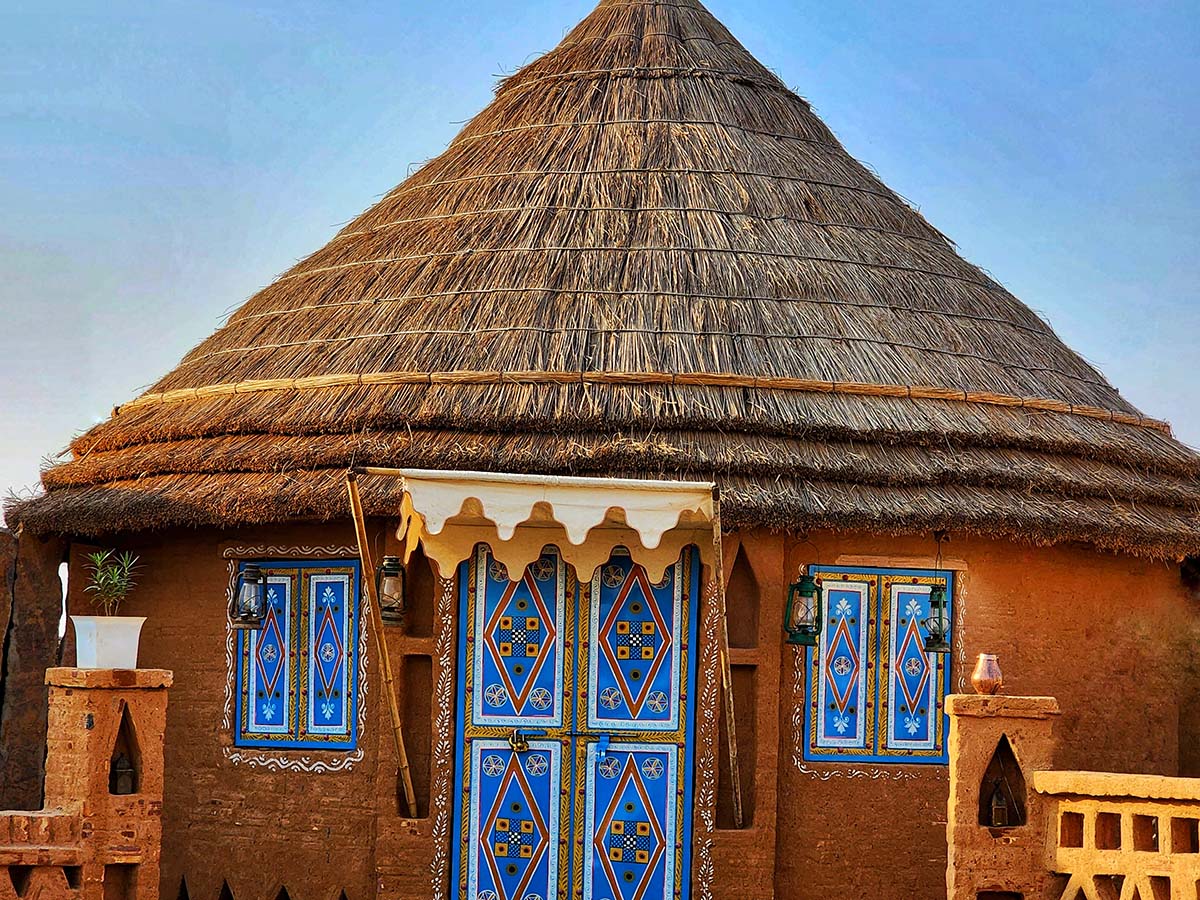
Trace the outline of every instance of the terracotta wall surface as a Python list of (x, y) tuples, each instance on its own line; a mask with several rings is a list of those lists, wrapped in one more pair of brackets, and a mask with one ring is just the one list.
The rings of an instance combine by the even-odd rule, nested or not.
[[(979, 652), (998, 653), (1005, 676), (1004, 693), (1057, 696), (1063, 710), (1058, 767), (1170, 774), (1180, 772), (1180, 745), (1194, 744), (1199, 735), (1183, 713), (1197, 695), (1198, 679), (1190, 661), (1196, 636), (1198, 609), (1182, 589), (1179, 566), (1101, 554), (1084, 548), (1036, 548), (976, 539), (952, 540), (944, 549), (945, 558), (967, 564), (959, 575), (958, 598), (964, 613), (964, 630), (958, 635), (969, 666)], [(863, 777), (849, 778), (836, 766), (811, 764), (814, 774), (804, 774), (793, 764), (792, 729), (786, 723), (781, 731), (779, 841), (776, 885), (779, 898), (822, 898), (853, 884), (857, 895), (892, 900), (942, 897), (945, 892), (947, 773), (942, 767), (877, 767)], [(890, 537), (812, 535), (823, 565), (860, 557), (888, 556), (895, 565), (929, 564), (934, 541)], [(812, 546), (794, 547), (790, 564), (815, 561)], [(957, 689), (969, 690), (969, 672), (959, 665), (952, 677)], [(787, 698), (796, 680), (785, 663), (780, 689)]]
[(28, 537), (19, 541), (7, 531), (0, 531), (0, 809), (32, 810), (41, 808), (47, 713), (47, 691), (44, 682), (45, 669), (58, 665), (60, 646), (58, 629), (62, 610), (62, 590), (59, 573), (65, 547), (60, 540)]
[[(170, 534), (118, 543), (141, 554), (144, 565), (141, 582), (121, 611), (130, 615), (146, 615), (138, 665), (172, 669), (176, 675), (167, 717), (161, 897), (178, 898), (184, 878), (191, 900), (218, 900), (225, 880), (234, 900), (275, 900), (283, 888), (293, 900), (337, 900), (343, 889), (350, 900), (374, 896), (371, 860), (375, 819), (374, 747), (380, 732), (377, 673), (373, 671), (366, 732), (359, 741), (367, 757), (348, 773), (314, 775), (301, 772), (275, 772), (229, 762), (223, 751), (233, 746), (231, 736), (222, 729), (227, 677), (224, 610), (229, 564), (220, 555), (229, 542), (297, 546), (355, 543), (349, 523), (340, 528), (279, 528), (264, 532)], [(71, 608), (81, 604), (78, 553), (72, 549)], [(293, 758), (320, 756), (306, 751), (292, 751)]]
[[(141, 664), (175, 670), (166, 741), (162, 897), (176, 898), (185, 875), (191, 900), (216, 900), (225, 879), (235, 900), (274, 900), (282, 887), (293, 900), (358, 900), (376, 895), (376, 866), (386, 872), (387, 896), (425, 897), (433, 839), (428, 820), (413, 823), (395, 816), (395, 772), (376, 668), (371, 668), (363, 760), (350, 773), (311, 775), (234, 765), (222, 751), (232, 743), (221, 727), (226, 685), (224, 605), (228, 568), (220, 550), (229, 543), (286, 545), (349, 544), (354, 539), (349, 524), (334, 526), (295, 526), (224, 533), (176, 532), (127, 544), (145, 557), (146, 573), (126, 612), (147, 615)], [(965, 614), (964, 648), (968, 659), (983, 651), (999, 653), (1009, 693), (1055, 695), (1063, 706), (1061, 767), (1178, 774), (1181, 743), (1200, 737), (1183, 711), (1198, 685), (1195, 673), (1187, 668), (1187, 640), (1195, 640), (1196, 608), (1181, 588), (1178, 566), (1103, 555), (1079, 548), (1039, 549), (965, 538), (947, 545), (946, 557), (966, 562), (958, 590)], [(929, 565), (933, 539), (812, 535), (820, 556), (791, 536), (756, 533), (741, 535), (760, 595), (758, 682), (778, 727), (756, 714), (755, 820), (750, 829), (715, 834), (716, 897), (769, 896), (773, 863), (775, 896), (787, 900), (842, 894), (893, 900), (945, 896), (947, 774), (944, 767), (887, 767), (852, 779), (836, 766), (813, 764), (807, 774), (798, 768), (794, 743), (795, 653), (782, 646), (782, 591), (802, 561), (836, 565), (846, 557), (886, 557), (896, 564)], [(410, 652), (433, 650), (419, 639)], [(958, 668), (955, 682), (970, 674)], [(739, 615), (733, 596), (730, 617)]]

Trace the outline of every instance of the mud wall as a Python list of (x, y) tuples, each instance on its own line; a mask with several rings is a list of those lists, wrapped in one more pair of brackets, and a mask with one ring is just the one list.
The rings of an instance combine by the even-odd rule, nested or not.
[[(223, 725), (227, 680), (224, 610), (229, 570), (221, 551), (230, 545), (327, 546), (354, 542), (349, 525), (275, 528), (223, 533), (173, 533), (123, 544), (144, 555), (147, 570), (125, 612), (147, 616), (141, 664), (176, 672), (167, 724), (162, 897), (207, 900), (276, 900), (284, 889), (291, 900), (430, 896), (430, 864), (437, 854), (431, 819), (400, 817), (386, 708), (380, 703), (378, 671), (371, 664), (362, 761), (342, 772), (275, 771), (231, 759), (232, 738)], [(788, 535), (755, 532), (738, 536), (727, 546), (731, 635), (747, 822), (739, 829), (732, 820), (727, 757), (721, 756), (717, 830), (712, 835), (715, 897), (818, 898), (854, 886), (855, 895), (895, 900), (944, 896), (947, 774), (943, 767), (868, 767), (852, 778), (846, 767), (802, 763), (793, 711), (803, 696), (803, 671), (797, 676), (794, 652), (781, 641), (785, 589), (800, 563), (929, 566), (933, 539), (811, 535), (807, 545)], [(1061, 766), (1176, 774), (1189, 763), (1179, 750), (1200, 735), (1186, 712), (1198, 681), (1188, 662), (1196, 639), (1196, 605), (1181, 585), (1179, 567), (1067, 548), (1042, 549), (964, 538), (948, 545), (946, 565), (957, 568), (962, 622), (953, 680), (965, 686), (970, 662), (978, 652), (998, 652), (1011, 693), (1057, 695), (1063, 707)], [(419, 657), (434, 654), (432, 611), (410, 637), (390, 637), (415, 766), (422, 792), (448, 763), (429, 750), (433, 729), (421, 726), (437, 671), (429, 672)], [(81, 601), (73, 578), (72, 605)]]
[[(1004, 693), (1057, 696), (1062, 712), (1059, 767), (1174, 775), (1181, 772), (1181, 745), (1194, 745), (1198, 734), (1186, 711), (1198, 694), (1193, 664), (1198, 608), (1182, 587), (1179, 566), (1100, 554), (1084, 548), (1038, 548), (963, 538), (946, 546), (947, 564), (958, 567), (958, 598), (963, 616), (952, 677), (957, 689), (969, 691), (969, 670), (978, 652), (998, 653), (1005, 676)], [(853, 883), (856, 896), (892, 899), (942, 897), (945, 893), (947, 773), (943, 767), (865, 767), (865, 773), (849, 778), (845, 767), (797, 762), (796, 735), (788, 710), (803, 700), (803, 682), (786, 661), (781, 670), (780, 693), (785, 698), (781, 729), (776, 887), (778, 898), (826, 898)], [(813, 535), (822, 563), (918, 566), (931, 564), (932, 540)], [(812, 546), (792, 546), (790, 561), (811, 562)]]
[[(294, 759), (297, 768), (288, 772), (233, 761), (232, 731), (223, 726), (228, 678), (225, 605), (230, 563), (221, 554), (231, 544), (313, 547), (354, 544), (350, 523), (341, 528), (275, 528), (268, 532), (178, 533), (115, 542), (141, 555), (142, 568), (139, 585), (122, 608), (123, 614), (148, 616), (142, 634), (139, 666), (173, 670), (175, 679), (167, 714), (161, 884), (160, 896), (166, 900), (186, 896), (195, 900), (276, 900), (282, 890), (293, 900), (337, 900), (343, 891), (349, 900), (372, 897), (376, 737), (379, 733), (376, 672), (367, 699), (367, 726), (359, 742), (365, 757), (348, 771), (316, 774), (306, 770), (320, 755), (304, 751), (276, 752)], [(86, 604), (80, 590), (81, 546), (71, 550), (70, 609)], [(67, 640), (65, 664), (73, 663), (73, 641)]]

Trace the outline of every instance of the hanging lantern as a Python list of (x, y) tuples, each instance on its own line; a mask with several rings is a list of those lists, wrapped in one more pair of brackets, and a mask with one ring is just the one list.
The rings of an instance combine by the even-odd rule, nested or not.
[(1001, 779), (997, 778), (994, 782), (990, 805), (990, 826), (996, 828), (1004, 828), (1009, 827), (1009, 804), (1002, 788)]
[(123, 753), (118, 753), (110, 767), (110, 778), (109, 793), (115, 795), (131, 795), (135, 793), (135, 784), (136, 772), (129, 758)]
[(377, 594), (379, 599), (381, 616), (384, 623), (390, 625), (403, 625), (406, 609), (406, 570), (397, 556), (386, 556), (376, 573)]
[(232, 628), (239, 630), (256, 630), (261, 627), (266, 616), (265, 595), (265, 578), (260, 567), (254, 564), (246, 564), (239, 575), (239, 584), (229, 611)]
[(939, 584), (933, 586), (930, 593), (930, 616), (922, 623), (927, 632), (927, 636), (924, 643), (924, 649), (926, 653), (947, 654), (951, 652), (951, 647), (949, 642), (952, 626), (948, 611), (946, 586)]
[(784, 627), (787, 634), (787, 643), (805, 646), (816, 646), (821, 629), (823, 615), (822, 600), (822, 590), (812, 575), (806, 574), (801, 577), (800, 581), (791, 585), (789, 589)]

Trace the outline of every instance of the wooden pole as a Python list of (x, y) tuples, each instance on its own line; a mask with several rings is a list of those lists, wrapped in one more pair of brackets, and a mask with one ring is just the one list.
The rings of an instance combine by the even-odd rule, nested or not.
[(386, 648), (380, 602), (375, 577), (375, 569), (371, 556), (365, 519), (355, 471), (349, 471), (346, 478), (347, 489), (357, 538), (362, 569), (362, 577), (366, 584), (370, 603), (372, 627), (391, 716), (398, 763), (398, 777), (402, 785), (407, 810), (410, 816), (417, 816), (416, 798), (404, 741), (402, 723), (389, 655)]
[(718, 636), (720, 665), (724, 692), (724, 702), (726, 714), (727, 737), (735, 823), (736, 828), (741, 829), (744, 824), (743, 804), (736, 732), (735, 705), (730, 662), (722, 535), (720, 513), (720, 500), (718, 492), (714, 489), (714, 518), (713, 522), (715, 555), (714, 576), (717, 580), (717, 598), (719, 622)]
[(357, 467), (351, 470), (352, 474), (364, 474), (391, 477), (403, 477), (404, 473), (404, 469), (379, 467)]

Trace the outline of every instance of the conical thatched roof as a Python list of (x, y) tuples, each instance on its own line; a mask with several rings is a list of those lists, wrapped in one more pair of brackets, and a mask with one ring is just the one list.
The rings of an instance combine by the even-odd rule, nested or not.
[[(345, 517), (341, 472), (354, 463), (589, 474), (716, 477), (729, 523), (908, 531), (940, 527), (1044, 541), (1077, 540), (1150, 555), (1177, 556), (1200, 550), (1200, 458), (1172, 439), (1165, 425), (1145, 419), (1024, 305), (979, 269), (845, 150), (805, 103), (751, 56), (697, 0), (606, 0), (554, 50), (502, 82), (496, 97), (440, 155), (244, 306), (147, 393), (74, 442), (74, 460), (44, 473), (45, 496), (10, 509), (27, 528), (89, 534), (113, 530)], [(392, 510), (398, 498), (377, 485), (367, 499), (375, 513)]]

